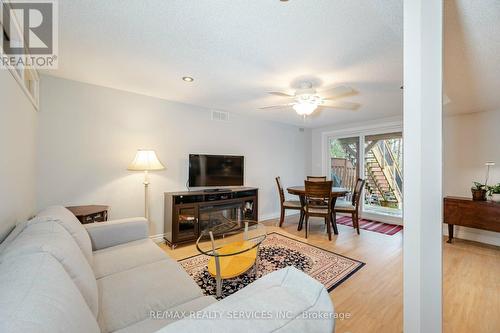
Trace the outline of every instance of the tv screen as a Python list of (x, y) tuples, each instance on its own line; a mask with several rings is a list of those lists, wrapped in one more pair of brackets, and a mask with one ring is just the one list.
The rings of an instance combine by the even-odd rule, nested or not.
[(238, 156), (206, 155), (193, 154), (189, 154), (189, 187), (227, 186), (243, 186), (244, 156)]

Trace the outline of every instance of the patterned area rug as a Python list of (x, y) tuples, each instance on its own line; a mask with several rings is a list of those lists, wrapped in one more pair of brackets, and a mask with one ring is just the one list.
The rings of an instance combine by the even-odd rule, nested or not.
[[(249, 284), (255, 280), (273, 271), (289, 266), (293, 266), (303, 271), (325, 285), (326, 290), (331, 291), (360, 269), (365, 264), (361, 262), (282, 235), (277, 233), (270, 233), (261, 245), (259, 251), (259, 265), (256, 276), (253, 269), (236, 278), (223, 280), (221, 299), (228, 296)], [(215, 296), (216, 287), (215, 278), (211, 276), (207, 269), (208, 256), (200, 254), (178, 261), (181, 265), (202, 289), (206, 295)]]
[[(381, 233), (387, 235), (393, 235), (403, 230), (403, 226), (390, 224), (364, 219), (360, 219), (359, 222), (360, 229)], [(337, 216), (337, 223), (340, 224), (352, 227), (353, 225), (351, 216)]]

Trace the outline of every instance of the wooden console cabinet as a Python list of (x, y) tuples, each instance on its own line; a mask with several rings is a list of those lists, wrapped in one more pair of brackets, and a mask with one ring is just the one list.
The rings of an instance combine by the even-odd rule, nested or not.
[(448, 243), (452, 242), (454, 231), (454, 225), (491, 231), (500, 232), (500, 203), (489, 201), (474, 201), (470, 198), (456, 197), (444, 197), (444, 223), (448, 223), (449, 238)]
[(164, 194), (164, 238), (167, 244), (173, 248), (179, 244), (194, 243), (203, 229), (212, 227), (218, 223), (222, 223), (226, 219), (235, 219), (239, 218), (258, 221), (258, 189), (249, 187), (238, 187), (225, 189), (215, 192), (197, 191), (175, 192), (168, 192)]

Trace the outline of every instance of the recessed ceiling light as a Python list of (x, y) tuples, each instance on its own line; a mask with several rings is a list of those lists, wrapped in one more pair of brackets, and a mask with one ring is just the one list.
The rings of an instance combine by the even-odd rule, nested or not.
[(192, 77), (186, 76), (182, 78), (183, 81), (188, 82), (193, 82), (194, 80)]

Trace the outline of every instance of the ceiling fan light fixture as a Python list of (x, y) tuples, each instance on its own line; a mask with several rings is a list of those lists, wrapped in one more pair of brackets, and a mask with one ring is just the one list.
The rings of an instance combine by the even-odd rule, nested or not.
[(297, 113), (298, 114), (302, 116), (307, 116), (311, 114), (315, 111), (319, 104), (307, 102), (300, 102), (302, 103), (297, 103), (293, 105), (293, 108)]

